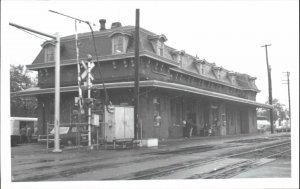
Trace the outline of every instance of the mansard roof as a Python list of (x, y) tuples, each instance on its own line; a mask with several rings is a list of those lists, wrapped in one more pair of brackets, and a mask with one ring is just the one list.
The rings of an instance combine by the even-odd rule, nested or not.
[[(232, 72), (214, 64), (216, 63), (210, 63), (204, 59), (200, 59), (196, 56), (190, 55), (183, 50), (178, 50), (165, 44), (164, 47), (164, 57), (157, 55), (152, 43), (154, 39), (158, 39), (162, 42), (166, 42), (167, 38), (164, 34), (158, 35), (140, 27), (140, 56), (147, 56), (166, 63), (177, 70), (182, 70), (186, 74), (200, 74), (196, 64), (201, 64), (210, 67), (211, 72), (204, 76), (205, 77), (218, 83), (222, 83), (231, 85), (234, 87), (239, 87), (257, 92), (259, 91), (253, 82), (250, 81), (255, 79), (246, 74), (237, 73), (232, 76), (236, 78), (236, 82), (234, 85), (227, 76)], [(94, 31), (94, 35), (99, 61), (106, 61), (112, 59), (119, 59), (131, 57), (134, 57), (135, 45), (135, 26), (122, 26), (116, 28), (99, 31)], [(75, 35), (70, 35), (61, 38), (61, 65), (67, 65), (76, 64), (76, 58)], [(78, 36), (79, 59), (86, 59), (88, 53), (94, 55), (94, 50), (91, 32), (77, 34)], [(112, 55), (112, 46), (111, 37), (118, 34), (129, 36), (129, 41), (126, 54)], [(43, 48), (37, 56), (31, 65), (26, 66), (30, 69), (36, 69), (50, 67), (54, 67), (54, 63), (45, 63), (45, 50), (48, 44), (54, 42), (50, 40), (43, 43), (42, 46)], [(184, 65), (182, 65), (174, 59), (174, 55), (179, 54), (183, 56), (185, 61)], [(214, 72), (216, 69), (221, 71), (223, 75), (221, 80), (217, 78)]]

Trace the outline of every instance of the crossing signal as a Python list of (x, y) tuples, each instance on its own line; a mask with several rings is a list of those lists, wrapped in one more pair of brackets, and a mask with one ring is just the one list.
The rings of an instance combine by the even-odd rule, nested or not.
[(89, 107), (93, 105), (93, 103), (94, 99), (90, 98), (84, 98), (84, 106), (85, 106)]
[[(83, 71), (80, 76), (82, 81), (84, 79), (90, 79), (91, 81), (95, 79), (94, 78), (91, 73), (92, 70), (95, 66), (96, 65), (92, 62), (87, 62), (87, 63), (83, 61), (81, 61), (81, 65), (83, 69)], [(89, 75), (89, 77), (89, 78), (86, 77)], [(88, 71), (89, 73), (88, 75)]]

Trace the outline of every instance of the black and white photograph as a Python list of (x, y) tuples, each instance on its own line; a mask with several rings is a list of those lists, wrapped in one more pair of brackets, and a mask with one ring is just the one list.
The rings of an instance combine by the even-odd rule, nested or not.
[(282, 189), (299, 188), (299, 0), (211, 0), (166, 0), (162, 1), (148, 0), (137, 1), (67, 0), (63, 1), (49, 0), (12, 1), (4, 0), (1, 4), (1, 189), (18, 188), (22, 189), (43, 188), (67, 189), (88, 188), (104, 189), (111, 188), (147, 189), (212, 188), (227, 188)]

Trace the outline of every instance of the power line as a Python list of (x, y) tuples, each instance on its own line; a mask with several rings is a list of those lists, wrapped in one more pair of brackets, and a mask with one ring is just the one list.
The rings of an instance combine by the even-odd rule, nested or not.
[(100, 66), (98, 57), (97, 52), (97, 50), (95, 42), (94, 33), (90, 22), (79, 19), (68, 15), (51, 10), (48, 10), (53, 13), (54, 13), (70, 18), (74, 20), (76, 20), (80, 22), (86, 23), (89, 27), (90, 28), (93, 41), (94, 51), (96, 58), (96, 59), (98, 63), (98, 70), (100, 77), (100, 78), (102, 82), (103, 88), (105, 95), (105, 100), (107, 107), (108, 110), (108, 105), (111, 105), (111, 102), (110, 102), (106, 87), (104, 82), (102, 74), (100, 70)]
[(22, 31), (34, 36), (40, 39), (47, 41), (49, 39), (46, 39), (37, 35), (34, 34), (23, 29), (19, 28), (17, 29), (20, 29)]

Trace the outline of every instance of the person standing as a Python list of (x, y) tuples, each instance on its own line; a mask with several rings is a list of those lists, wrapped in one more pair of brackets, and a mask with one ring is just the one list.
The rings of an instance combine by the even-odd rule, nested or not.
[(26, 141), (26, 131), (25, 126), (22, 126), (20, 130), (21, 142), (21, 143), (25, 143)]
[(27, 128), (26, 132), (27, 138), (27, 142), (30, 143), (31, 143), (32, 137), (32, 130), (30, 126), (28, 127)]
[(192, 137), (192, 134), (195, 126), (192, 120), (191, 118), (189, 122), (190, 122), (189, 136), (189, 138)]
[(189, 138), (191, 137), (192, 126), (191, 119), (189, 119), (186, 123), (186, 137)]
[(183, 125), (183, 137), (187, 138), (186, 137), (186, 121), (184, 120), (182, 121)]

